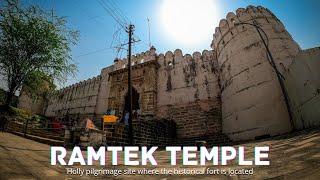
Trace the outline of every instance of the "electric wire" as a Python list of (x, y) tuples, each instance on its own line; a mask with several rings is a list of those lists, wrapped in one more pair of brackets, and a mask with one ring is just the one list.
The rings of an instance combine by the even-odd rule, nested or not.
[(83, 54), (76, 56), (76, 58), (77, 58), (89, 55), (97, 53), (108, 50), (113, 49), (112, 47), (108, 48), (104, 48), (96, 50)]
[(118, 12), (119, 15), (124, 19), (125, 19), (126, 22), (130, 22), (129, 18), (123, 13), (114, 0), (106, 0), (109, 1), (111, 6), (113, 6), (113, 9), (117, 12)]
[(125, 30), (127, 30), (126, 25), (127, 27), (128, 22), (126, 22), (126, 20), (114, 11), (110, 6), (110, 5), (105, 2), (106, 1), (101, 0), (97, 0), (98, 2), (103, 8), (117, 23)]

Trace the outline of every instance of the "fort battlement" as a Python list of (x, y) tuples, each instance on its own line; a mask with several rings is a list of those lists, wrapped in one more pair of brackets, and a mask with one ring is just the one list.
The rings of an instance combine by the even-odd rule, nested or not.
[[(131, 65), (133, 66), (137, 64), (141, 64), (148, 61), (155, 60), (156, 58), (156, 52), (155, 54), (156, 49), (152, 46), (148, 51), (136, 54), (131, 56)], [(117, 70), (122, 69), (127, 67), (128, 60), (126, 59), (128, 58), (121, 58), (123, 59), (116, 58), (114, 61), (114, 70)]]
[(210, 50), (205, 50), (201, 53), (199, 52), (195, 52), (191, 54), (193, 55), (187, 54), (183, 55), (183, 54), (182, 50), (178, 49), (177, 48), (174, 52), (170, 51), (168, 51), (164, 54), (158, 54), (159, 64), (163, 64), (163, 63), (167, 65), (171, 63), (187, 62), (193, 59), (202, 60), (208, 59), (213, 57), (214, 55), (214, 51)]
[[(87, 91), (93, 90), (91, 89), (96, 89), (100, 83), (101, 79), (101, 75), (98, 75), (98, 76), (91, 78), (86, 79), (88, 80), (84, 80), (79, 82), (66, 87), (61, 89), (57, 91), (58, 96), (59, 95), (61, 94), (66, 95), (65, 93), (67, 93), (73, 90), (77, 91), (77, 90), (81, 91), (89, 90)], [(84, 93), (86, 93), (85, 91)], [(91, 92), (87, 92), (89, 93)]]
[(102, 76), (98, 74), (98, 76), (79, 82), (61, 89), (56, 92), (50, 99), (46, 112), (47, 115), (52, 116), (56, 114), (82, 114), (84, 113), (89, 114), (93, 114), (94, 112), (101, 81)]
[[(213, 40), (211, 46), (211, 47), (217, 51), (219, 57), (220, 52), (224, 47), (228, 45), (229, 41), (233, 39), (236, 36), (250, 29), (254, 29), (254, 26), (242, 25), (234, 25), (237, 23), (253, 23), (253, 20), (255, 20), (259, 26), (262, 26), (264, 30), (268, 33), (268, 31), (277, 31), (277, 33), (268, 34), (269, 40), (276, 37), (283, 32), (287, 33), (283, 24), (271, 11), (266, 8), (260, 6), (256, 7), (252, 6), (248, 6), (247, 8), (239, 8), (236, 10), (236, 14), (232, 12), (227, 13), (226, 19), (220, 20), (219, 26), (215, 28), (215, 32), (213, 36)], [(277, 34), (277, 36), (273, 35)]]
[[(268, 37), (264, 37), (269, 39), (278, 38), (288, 38), (292, 39), (289, 33), (285, 29), (284, 25), (281, 22), (271, 11), (266, 8), (260, 6), (256, 7), (252, 6), (248, 6), (247, 8), (238, 8), (235, 15), (233, 12), (229, 12), (226, 17), (227, 18), (221, 20), (218, 27), (216, 27), (212, 42), (211, 47), (216, 50), (219, 58), (220, 56), (220, 51), (227, 46), (231, 46), (235, 47), (234, 43), (229, 43), (229, 41), (233, 39), (240, 34), (246, 34), (242, 32), (251, 32), (253, 31), (247, 31), (255, 28), (253, 26), (245, 25), (241, 25), (235, 26), (235, 23), (253, 23), (254, 19), (259, 27), (260, 26), (266, 33)], [(244, 37), (239, 37), (242, 38)]]
[[(184, 54), (181, 49), (158, 54), (153, 46), (144, 52), (131, 56), (133, 97), (132, 102), (134, 110), (139, 110), (141, 115), (174, 121), (176, 125), (176, 132), (178, 139), (196, 139), (213, 136), (223, 133), (233, 140), (241, 140), (252, 139), (259, 136), (274, 135), (289, 132), (291, 128), (287, 108), (283, 100), (283, 96), (274, 70), (270, 64), (263, 41), (265, 41), (273, 57), (277, 69), (285, 75), (296, 76), (288, 73), (288, 69), (299, 53), (298, 57), (304, 60), (311, 56), (315, 59), (319, 53), (315, 50), (308, 53), (302, 53), (300, 47), (292, 38), (285, 28), (284, 24), (268, 9), (260, 6), (249, 6), (245, 8), (239, 8), (234, 12), (230, 12), (221, 20), (212, 37), (211, 50), (206, 50), (189, 54)], [(115, 111), (117, 116), (122, 117), (126, 110), (128, 85), (127, 58), (115, 59), (113, 65), (102, 69), (99, 76), (82, 81), (57, 91), (57, 95), (51, 97), (45, 114), (49, 116), (62, 117), (69, 113), (100, 120), (102, 115), (108, 110)], [(257, 26), (262, 36), (262, 40), (256, 28)], [(293, 65), (297, 72), (300, 67)], [(295, 83), (289, 82), (289, 86)]]
[[(290, 125), (287, 108), (283, 100), (283, 95), (275, 73), (270, 64), (263, 41), (265, 41), (273, 57), (277, 69), (284, 73), (300, 50), (301, 49), (286, 30), (283, 24), (272, 12), (265, 8), (261, 7), (248, 6), (247, 8), (240, 8), (236, 10), (236, 14), (231, 12), (227, 14), (226, 19), (222, 19), (216, 29), (211, 46), (216, 51), (216, 55), (220, 72), (219, 73), (222, 107), (222, 120), (223, 132), (233, 139), (246, 139), (253, 136), (261, 136), (267, 134), (275, 135), (281, 132), (286, 132), (290, 131)], [(261, 33), (263, 40), (258, 34)]]

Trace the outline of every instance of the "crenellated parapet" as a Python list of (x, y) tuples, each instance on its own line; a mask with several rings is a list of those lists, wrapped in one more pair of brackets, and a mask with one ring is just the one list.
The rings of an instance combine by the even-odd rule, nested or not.
[[(168, 51), (164, 54), (160, 54), (157, 56), (159, 67), (158, 74), (159, 78), (158, 83), (158, 90), (160, 94), (162, 93), (166, 94), (167, 92), (184, 91), (183, 89), (187, 89), (192, 86), (188, 91), (195, 93), (195, 96), (190, 96), (190, 100), (184, 99), (187, 101), (194, 101), (194, 97), (198, 98), (198, 97), (202, 98), (210, 96), (215, 98), (215, 95), (210, 95), (210, 93), (204, 92), (198, 96), (198, 91), (205, 91), (205, 88), (198, 89), (198, 87), (217, 82), (218, 72), (218, 65), (215, 54), (215, 51), (211, 50), (212, 51), (205, 50), (201, 53), (199, 52), (195, 52), (191, 54), (184, 54), (179, 48), (174, 51)], [(163, 95), (161, 99), (159, 99), (160, 105), (169, 103), (170, 105), (171, 100), (166, 100)], [(212, 89), (214, 94), (219, 90)]]
[[(279, 33), (285, 31), (285, 28), (281, 21), (268, 9), (261, 6), (249, 6), (245, 8), (238, 8), (234, 14), (234, 12), (230, 12), (227, 14), (225, 19), (220, 20), (219, 26), (215, 28), (215, 32), (213, 36), (213, 40), (211, 46), (214, 49), (219, 53), (229, 42), (232, 39), (239, 34), (249, 29), (253, 29), (253, 26), (243, 25), (234, 25), (240, 23), (253, 23), (254, 20), (256, 23), (267, 31), (271, 29), (274, 31), (278, 31)], [(273, 37), (268, 37), (271, 38)]]
[(108, 75), (112, 70), (113, 72), (114, 66), (115, 65), (111, 65), (111, 66), (106, 67), (101, 70), (101, 78), (103, 78), (107, 76), (108, 76)]
[(82, 114), (86, 113), (89, 114), (94, 112), (98, 94), (99, 93), (100, 83), (103, 76), (99, 75), (98, 76), (84, 80), (56, 91), (54, 95), (50, 97), (50, 102), (49, 100), (48, 106), (46, 110), (46, 115), (51, 116), (59, 116), (67, 114), (65, 113), (76, 114)]
[[(155, 54), (156, 49), (152, 46), (148, 51), (136, 54), (131, 56), (131, 65), (133, 66), (139, 64), (141, 64), (145, 62), (151, 61), (156, 59), (156, 52)], [(126, 58), (121, 59), (117, 58), (114, 61), (114, 70), (117, 70), (122, 69), (127, 67), (128, 59)]]
[(159, 54), (157, 57), (159, 66), (163, 68), (174, 68), (177, 66), (186, 66), (191, 65), (195, 63), (200, 64), (200, 63), (213, 62), (215, 61), (215, 51), (211, 50), (212, 51), (206, 50), (202, 51), (202, 53), (198, 52), (195, 52), (191, 54), (183, 54), (183, 53), (180, 49), (176, 49), (174, 52), (170, 51), (168, 51), (164, 54)]
[(72, 89), (79, 90), (85, 90), (89, 88), (94, 89), (98, 87), (97, 85), (99, 84), (101, 79), (101, 75), (98, 75), (98, 76), (91, 78), (86, 79), (88, 80), (84, 80), (79, 82), (63, 88), (57, 91), (57, 94), (67, 95), (68, 92), (74, 90)]

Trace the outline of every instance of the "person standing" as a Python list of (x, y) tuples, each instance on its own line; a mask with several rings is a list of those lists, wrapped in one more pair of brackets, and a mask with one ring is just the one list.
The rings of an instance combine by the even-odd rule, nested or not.
[(124, 121), (125, 125), (129, 125), (129, 121), (128, 123), (129, 119), (129, 112), (126, 112), (124, 118), (125, 123)]
[(0, 124), (1, 132), (5, 132), (7, 127), (8, 120), (6, 116), (5, 115), (1, 115), (0, 120)]

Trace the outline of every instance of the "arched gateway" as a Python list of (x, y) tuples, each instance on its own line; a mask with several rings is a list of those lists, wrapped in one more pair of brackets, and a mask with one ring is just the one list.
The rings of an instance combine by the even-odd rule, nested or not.
[[(152, 60), (147, 62), (141, 63), (137, 63), (132, 66), (132, 110), (139, 110), (141, 115), (148, 114), (155, 114), (157, 95), (157, 69), (158, 65), (156, 60)], [(123, 117), (129, 108), (128, 103), (128, 92), (127, 94), (128, 87), (127, 68), (122, 68), (109, 73), (110, 79), (109, 81), (110, 85), (110, 93), (108, 99), (108, 108), (114, 110), (119, 113), (119, 115)]]

